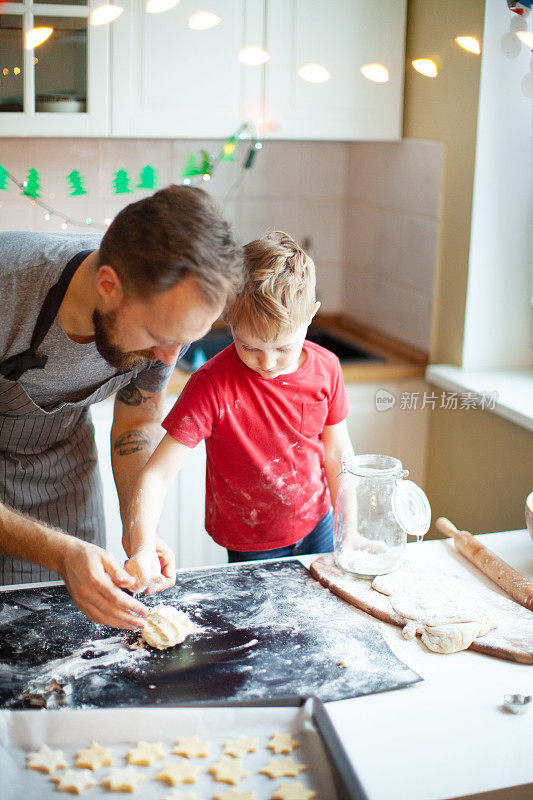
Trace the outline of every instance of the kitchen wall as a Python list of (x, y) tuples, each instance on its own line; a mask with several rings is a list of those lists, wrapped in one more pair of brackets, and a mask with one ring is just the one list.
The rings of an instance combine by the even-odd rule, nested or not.
[[(240, 143), (236, 162), (221, 163), (211, 181), (203, 186), (219, 200), (242, 243), (274, 227), (286, 230), (298, 240), (310, 239), (309, 251), (317, 264), (318, 294), (326, 313), (342, 312), (420, 348), (428, 350), (437, 241), (442, 155), (442, 145), (434, 142), (413, 141), (394, 143), (266, 142), (238, 187), (239, 164), (248, 147)], [(113, 194), (111, 183), (113, 173), (124, 167), (135, 179), (141, 167), (148, 163), (156, 167), (161, 185), (179, 180), (188, 155), (204, 148), (216, 153), (221, 143), (188, 140), (38, 139), (0, 139), (0, 162), (21, 179), (32, 166), (40, 171), (43, 201), (79, 220), (90, 217), (101, 222), (114, 216), (124, 205), (149, 193), (138, 189), (130, 194)], [(45, 220), (44, 212), (12, 186), (8, 192), (0, 193), (0, 229), (60, 230), (60, 219)], [(77, 168), (85, 178), (89, 194), (70, 197), (65, 175)]]
[[(483, 42), (485, 7), (483, 0), (409, 0), (407, 28), (407, 60), (439, 53), (441, 70), (438, 80), (428, 81), (409, 69), (406, 74), (405, 95), (404, 136), (444, 142), (445, 149), (441, 236), (436, 279), (431, 362), (462, 365), (463, 350), (478, 116), (478, 104), (481, 60), (455, 47), (454, 37), (461, 34), (477, 36)], [(429, 415), (428, 455), (426, 488), (432, 505), (433, 517), (448, 516), (458, 527), (478, 532), (524, 528), (524, 505), (527, 494), (533, 488), (531, 472), (533, 441), (532, 433), (488, 411), (436, 409)], [(501, 5), (498, 0), (486, 0), (486, 14), (490, 15)], [(497, 156), (504, 162), (506, 151)]]
[(435, 60), (439, 68), (438, 79), (428, 79), (412, 69), (406, 69), (404, 92), (404, 137), (442, 142), (445, 150), (442, 205), (442, 226), (435, 287), (436, 296), (431, 353), (431, 361), (457, 364), (461, 363), (470, 237), (480, 73), (480, 58), (457, 46), (454, 38), (459, 35), (473, 35), (482, 43), (485, 0), (409, 0), (406, 35), (406, 64), (416, 58), (427, 57)]
[[(318, 293), (326, 311), (335, 312), (340, 310), (345, 259), (344, 244), (346, 181), (349, 145), (341, 143), (271, 142), (257, 152), (253, 168), (244, 172), (240, 186), (231, 191), (241, 174), (238, 166), (247, 152), (248, 144), (239, 143), (236, 162), (224, 162), (219, 165), (212, 180), (202, 185), (220, 202), (239, 239), (245, 242), (264, 233), (269, 228), (282, 228), (301, 241), (306, 237), (311, 239), (310, 252), (316, 261), (318, 270)], [(220, 142), (184, 140), (158, 140), (66, 139), (37, 138), (33, 139), (0, 139), (0, 162), (18, 177), (24, 176), (30, 167), (36, 167), (41, 175), (42, 199), (61, 211), (78, 219), (89, 217), (102, 222), (108, 217), (112, 218), (122, 206), (150, 193), (139, 189), (130, 194), (114, 194), (111, 183), (113, 174), (123, 167), (136, 179), (140, 169), (148, 163), (156, 167), (161, 186), (178, 181), (188, 156), (204, 148), (214, 153), (220, 148)], [(0, 193), (0, 229), (23, 228), (42, 230), (60, 230), (60, 219), (46, 221), (43, 210), (24, 197), (12, 186), (9, 192)], [(88, 195), (71, 197), (64, 177), (73, 169), (78, 169), (87, 179)]]
[(442, 179), (443, 147), (441, 143), (410, 139), (392, 143), (352, 143), (349, 149), (346, 230), (346, 270), (344, 276), (343, 310), (346, 315), (425, 351), (429, 350), (434, 290), (434, 280), (440, 221), (440, 200)]

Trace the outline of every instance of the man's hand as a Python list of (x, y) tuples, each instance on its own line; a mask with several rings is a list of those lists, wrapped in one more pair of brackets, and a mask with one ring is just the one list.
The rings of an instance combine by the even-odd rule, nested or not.
[(93, 622), (128, 630), (142, 629), (148, 611), (147, 607), (120, 589), (133, 590), (134, 578), (121, 568), (111, 554), (97, 546), (72, 538), (63, 555), (61, 572), (68, 590), (76, 606)]
[(175, 584), (175, 558), (173, 552), (158, 536), (154, 545), (141, 545), (124, 564), (125, 571), (131, 575), (134, 581), (132, 591), (137, 592), (143, 591), (147, 594), (161, 591)]

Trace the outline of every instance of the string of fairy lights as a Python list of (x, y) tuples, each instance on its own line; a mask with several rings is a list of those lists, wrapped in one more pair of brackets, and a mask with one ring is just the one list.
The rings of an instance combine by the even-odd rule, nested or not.
[[(124, 13), (124, 6), (115, 1), (108, 1), (91, 9), (88, 15), (89, 26), (100, 26), (114, 23)], [(507, 57), (514, 57), (520, 48), (520, 42), (533, 49), (533, 32), (528, 31), (526, 24), (512, 26), (507, 41), (502, 41), (502, 48)], [(257, 44), (247, 44), (240, 49), (237, 55), (239, 61), (244, 65), (252, 67), (262, 66), (272, 59), (264, 41), (261, 46)], [(191, 31), (207, 31), (215, 28), (223, 22), (221, 17), (209, 10), (195, 11), (188, 17), (187, 26)], [(300, 78), (310, 83), (320, 84), (330, 80), (332, 74), (326, 65), (315, 62), (307, 62), (299, 66), (297, 71)], [(31, 28), (25, 32), (25, 49), (34, 49), (48, 40), (54, 33), (54, 28), (49, 25)], [(360, 65), (360, 72), (366, 79), (378, 83), (385, 83), (390, 80), (389, 69), (385, 64), (374, 62)], [(440, 58), (427, 56), (413, 59), (410, 65), (420, 74), (430, 78), (437, 78)], [(178, 5), (179, 0), (145, 0), (145, 11), (149, 14), (159, 14), (170, 11)], [(508, 9), (524, 21), (530, 13), (533, 0), (507, 0)], [(478, 55), (482, 52), (477, 36), (463, 35), (455, 38), (456, 44), (468, 52)], [(263, 18), (268, 15), (268, 0), (263, 0)], [(15, 74), (20, 74), (21, 68), (15, 67)], [(4, 67), (4, 76), (9, 71), (9, 67)], [(528, 96), (529, 84), (523, 91)]]
[[(256, 154), (263, 146), (252, 123), (244, 123), (235, 133), (223, 142), (218, 152), (213, 155), (205, 149), (189, 156), (180, 177), (184, 185), (201, 185), (211, 180), (221, 162), (235, 160), (237, 146), (242, 139), (249, 139), (249, 145), (236, 178), (223, 201), (223, 209), (239, 189), (247, 170), (251, 169)], [(64, 212), (42, 199), (39, 171), (32, 167), (22, 180), (0, 163), (0, 192), (8, 191), (10, 182), (34, 205), (43, 210), (45, 220), (59, 219), (63, 230), (70, 226), (105, 230), (111, 221), (109, 217), (100, 222), (91, 216), (80, 219)], [(533, 32), (527, 29), (533, 0), (507, 0), (511, 18), (509, 32), (504, 34), (501, 41), (502, 50), (507, 58), (517, 58), (523, 45), (533, 50)], [(148, 163), (141, 170), (132, 189), (132, 176), (124, 169), (118, 169), (112, 177), (112, 192), (117, 195), (133, 193), (136, 189), (153, 190), (157, 188), (157, 171)], [(118, 2), (107, 2), (91, 10), (88, 21), (92, 25), (100, 25), (112, 22), (120, 16), (124, 9)], [(240, 62), (254, 67), (264, 64), (271, 58), (267, 49), (247, 44), (238, 54)], [(194, 13), (188, 20), (188, 27), (193, 30), (207, 30), (220, 24), (221, 18), (212, 12), (203, 11)], [(299, 68), (298, 72), (301, 78), (312, 83), (320, 83), (330, 79), (330, 73), (322, 64), (310, 63)], [(361, 66), (360, 71), (366, 79), (379, 83), (389, 81), (389, 71), (384, 64), (373, 63)], [(436, 78), (439, 72), (438, 58), (416, 58), (410, 63), (418, 73), (429, 78)], [(53, 28), (33, 28), (25, 33), (25, 49), (34, 49), (45, 42), (54, 32)], [(86, 180), (79, 170), (73, 169), (66, 177), (70, 190), (70, 196), (87, 195)], [(175, 7), (179, 0), (145, 0), (145, 11), (151, 14), (162, 13)], [(481, 53), (480, 41), (474, 36), (458, 36), (455, 40), (458, 46), (477, 56)], [(525, 97), (533, 97), (533, 58), (528, 73), (523, 77), (521, 87)], [(15, 75), (22, 73), (19, 66), (12, 69)], [(4, 67), (0, 72), (5, 77), (10, 68)], [(264, 0), (265, 13), (268, 0)], [(34, 66), (39, 59), (33, 58)], [(48, 194), (51, 200), (54, 194)]]
[[(243, 123), (238, 130), (223, 142), (216, 153), (212, 154), (204, 149), (189, 155), (181, 174), (182, 185), (203, 186), (212, 179), (221, 163), (236, 161), (240, 143), (248, 145), (241, 160), (237, 177), (223, 200), (222, 206), (223, 211), (240, 186), (248, 170), (252, 168), (257, 152), (263, 148), (263, 143), (258, 137), (254, 126), (249, 123)], [(106, 217), (102, 222), (93, 217), (77, 218), (55, 207), (43, 199), (40, 175), (36, 168), (29, 169), (26, 177), (23, 181), (0, 163), (0, 192), (9, 190), (10, 181), (30, 203), (43, 211), (45, 221), (60, 220), (61, 230), (67, 230), (70, 226), (105, 231), (112, 218)], [(113, 193), (117, 195), (134, 193), (135, 189), (154, 190), (158, 188), (157, 170), (148, 163), (140, 171), (137, 182), (133, 188), (130, 174), (124, 169), (120, 169), (115, 172), (112, 179)], [(89, 193), (86, 180), (79, 170), (74, 169), (65, 177), (70, 189), (69, 196), (81, 196)]]

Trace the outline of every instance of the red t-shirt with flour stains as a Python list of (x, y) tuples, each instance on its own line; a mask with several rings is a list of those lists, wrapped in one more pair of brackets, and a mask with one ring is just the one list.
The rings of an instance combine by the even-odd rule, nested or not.
[(226, 548), (239, 551), (254, 551), (272, 549), (293, 544), (310, 533), (329, 508), (331, 502), (324, 471), (324, 448), (320, 435), (325, 425), (333, 425), (345, 419), (348, 413), (348, 401), (338, 358), (328, 350), (306, 340), (304, 344), (305, 362), (295, 372), (267, 379), (245, 365), (240, 359), (233, 344), (211, 359), (192, 375), (172, 410), (162, 424), (174, 439), (192, 449), (205, 438), (207, 455), (205, 528), (215, 541)]

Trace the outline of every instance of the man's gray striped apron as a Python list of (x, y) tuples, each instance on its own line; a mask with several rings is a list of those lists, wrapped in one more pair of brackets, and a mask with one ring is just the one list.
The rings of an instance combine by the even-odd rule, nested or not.
[[(106, 398), (130, 382), (132, 378), (132, 372), (120, 373), (107, 381), (87, 397), (76, 403), (61, 402), (46, 411), (35, 404), (18, 380), (27, 369), (44, 367), (46, 356), (37, 355), (36, 351), (52, 324), (73, 274), (90, 251), (83, 251), (69, 261), (59, 281), (49, 292), (39, 315), (29, 350), (0, 363), (0, 500), (14, 509), (53, 526), (86, 541), (105, 546), (105, 527), (101, 481), (98, 468), (93, 426), (89, 406)], [(23, 583), (56, 579), (60, 576), (46, 568), (0, 554), (0, 584)]]

